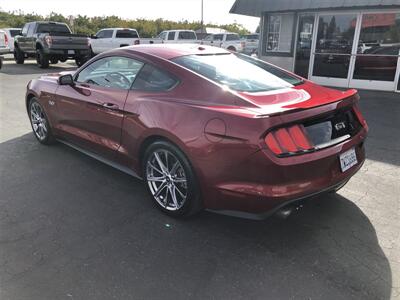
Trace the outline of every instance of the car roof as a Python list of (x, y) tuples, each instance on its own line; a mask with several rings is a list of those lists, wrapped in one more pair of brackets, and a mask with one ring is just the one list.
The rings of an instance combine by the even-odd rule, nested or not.
[[(137, 52), (159, 57), (165, 59), (172, 59), (176, 57), (184, 56), (189, 55), (201, 55), (224, 54), (229, 54), (230, 52), (226, 50), (221, 48), (203, 45), (197, 44), (148, 44), (144, 45), (138, 45), (122, 48), (128, 51)], [(113, 50), (118, 53), (119, 50)]]

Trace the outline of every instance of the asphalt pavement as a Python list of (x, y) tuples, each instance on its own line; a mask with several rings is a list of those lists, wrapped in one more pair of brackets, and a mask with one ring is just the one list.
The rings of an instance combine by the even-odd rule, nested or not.
[(263, 221), (252, 221), (205, 212), (185, 221), (168, 218), (155, 208), (140, 181), (131, 177), (61, 144), (48, 147), (40, 145), (32, 135), (24, 104), (25, 89), (29, 80), (43, 73), (75, 68), (73, 62), (56, 65), (45, 71), (38, 69), (32, 60), (21, 66), (8, 59), (0, 72), (0, 299), (190, 299), (400, 299), (400, 94), (361, 91), (361, 108), (369, 122), (370, 134), (366, 144), (367, 160), (360, 172), (338, 193), (311, 199), (302, 209), (285, 220), (273, 217)]

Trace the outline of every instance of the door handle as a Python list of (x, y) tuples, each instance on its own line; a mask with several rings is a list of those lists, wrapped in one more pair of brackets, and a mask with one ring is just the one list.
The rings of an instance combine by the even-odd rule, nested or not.
[(120, 109), (119, 108), (119, 106), (113, 103), (104, 103), (101, 105), (105, 108), (116, 110)]

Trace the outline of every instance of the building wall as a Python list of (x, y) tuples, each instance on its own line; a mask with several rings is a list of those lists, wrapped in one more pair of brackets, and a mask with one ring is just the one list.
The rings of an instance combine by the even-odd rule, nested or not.
[(271, 15), (264, 13), (260, 19), (260, 36), (259, 51), (260, 55), (259, 57), (263, 60), (273, 64), (290, 71), (294, 71), (294, 47), (296, 36), (297, 14), (293, 13), (280, 14), (282, 17), (282, 28), (281, 33), (279, 39), (279, 45), (280, 49), (273, 51), (267, 49), (268, 31), (268, 25), (269, 19)]
[(294, 63), (294, 58), (292, 57), (287, 57), (269, 56), (262, 56), (259, 58), (267, 62), (278, 66), (286, 70), (293, 72), (295, 70), (293, 69)]

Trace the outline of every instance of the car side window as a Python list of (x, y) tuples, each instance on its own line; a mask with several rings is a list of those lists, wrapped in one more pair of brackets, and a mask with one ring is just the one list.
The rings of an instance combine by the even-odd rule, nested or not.
[(137, 75), (143, 66), (142, 62), (130, 58), (118, 56), (108, 57), (102, 58), (92, 63), (82, 70), (77, 76), (75, 80), (79, 83), (85, 83), (110, 88), (122, 89), (126, 90), (130, 89)]
[(132, 89), (134, 90), (157, 91), (166, 91), (174, 87), (178, 82), (176, 78), (169, 74), (160, 70), (152, 65), (146, 64), (141, 70), (133, 84)]
[(169, 32), (168, 35), (168, 40), (174, 40), (175, 38), (175, 32)]

